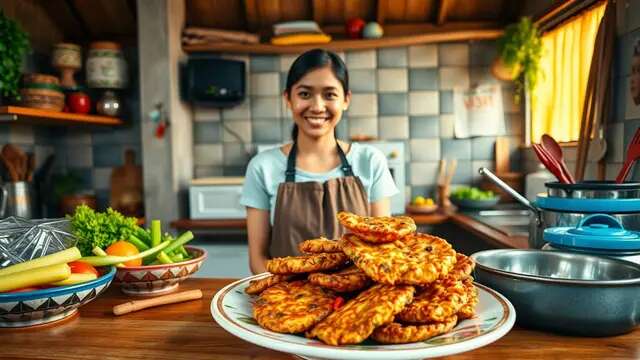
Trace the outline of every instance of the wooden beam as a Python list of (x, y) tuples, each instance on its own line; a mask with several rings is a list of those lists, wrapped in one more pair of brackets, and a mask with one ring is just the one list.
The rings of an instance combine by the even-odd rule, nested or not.
[(258, 0), (244, 0), (246, 20), (248, 30), (251, 32), (255, 32), (259, 29), (258, 10), (258, 6), (257, 4)]
[(312, 5), (312, 9), (313, 19), (317, 24), (321, 26), (324, 22), (325, 18), (325, 1), (323, 0), (313, 0)]
[(377, 11), (376, 20), (378, 24), (383, 25), (385, 21), (385, 17), (387, 9), (388, 4), (388, 0), (378, 0), (377, 5)]
[(436, 22), (438, 25), (442, 25), (446, 22), (447, 14), (449, 8), (450, 2), (450, 0), (440, 0), (439, 4), (437, 20)]
[[(416, 34), (452, 31), (481, 30), (488, 30), (501, 28), (502, 24), (498, 22), (475, 22), (458, 21), (454, 22), (448, 22), (441, 26), (429, 23), (417, 23), (395, 24), (389, 24), (384, 26), (384, 31), (385, 37), (396, 36), (408, 36)], [(322, 27), (323, 32), (328, 34), (341, 36), (344, 35), (344, 26), (340, 25), (331, 25)]]

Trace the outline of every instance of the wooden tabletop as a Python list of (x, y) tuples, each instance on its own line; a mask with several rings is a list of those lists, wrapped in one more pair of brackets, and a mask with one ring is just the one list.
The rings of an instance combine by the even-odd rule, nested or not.
[[(22, 329), (0, 329), (0, 337), (2, 341), (1, 358), (38, 359), (137, 359), (148, 358), (156, 360), (167, 359), (226, 359), (230, 360), (249, 359), (296, 359), (292, 356), (253, 345), (232, 335), (217, 325), (210, 314), (209, 307), (214, 293), (233, 280), (225, 279), (189, 279), (181, 285), (180, 290), (203, 289), (204, 299), (184, 303), (161, 306), (117, 317), (112, 314), (112, 306), (132, 299), (122, 294), (114, 284), (106, 293), (80, 309), (80, 315), (53, 325)], [(583, 338), (562, 336), (515, 327), (504, 337), (489, 345), (469, 352), (454, 356), (448, 359), (548, 359), (552, 358), (565, 359), (631, 359), (640, 357), (640, 329), (626, 335), (604, 338)]]

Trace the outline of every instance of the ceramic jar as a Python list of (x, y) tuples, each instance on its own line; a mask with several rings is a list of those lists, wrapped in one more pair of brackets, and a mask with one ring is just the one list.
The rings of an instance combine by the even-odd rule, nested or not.
[(119, 99), (113, 91), (105, 91), (105, 92), (98, 102), (96, 106), (96, 111), (100, 114), (108, 116), (118, 116), (120, 112), (121, 105)]
[(42, 74), (25, 74), (23, 77), (23, 85), (20, 90), (21, 102), (22, 106), (47, 110), (59, 111), (63, 110), (65, 97), (59, 84), (58, 78), (54, 76)]
[(90, 45), (86, 67), (86, 76), (87, 84), (93, 88), (106, 88), (119, 89), (127, 86), (128, 78), (127, 65), (125, 61), (119, 44), (114, 42), (95, 42)]
[(58, 69), (61, 73), (61, 85), (66, 88), (72, 88), (76, 86), (76, 84), (73, 76), (75, 72), (81, 68), (82, 61), (81, 56), (81, 48), (79, 45), (67, 43), (60, 43), (54, 46), (52, 57), (52, 66)]

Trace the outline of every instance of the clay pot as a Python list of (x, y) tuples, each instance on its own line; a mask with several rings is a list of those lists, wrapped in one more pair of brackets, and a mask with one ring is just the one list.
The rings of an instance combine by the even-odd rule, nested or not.
[(66, 88), (72, 88), (76, 86), (76, 83), (73, 76), (76, 71), (81, 68), (82, 59), (81, 58), (81, 48), (79, 45), (67, 43), (59, 43), (54, 47), (52, 55), (52, 65), (61, 72), (61, 85)]
[(518, 65), (513, 67), (509, 67), (505, 64), (499, 55), (493, 62), (491, 67), (491, 71), (494, 77), (500, 80), (505, 81), (512, 81), (517, 78), (520, 74), (521, 70), (521, 66)]
[(95, 195), (77, 194), (75, 195), (66, 195), (62, 197), (60, 204), (60, 209), (63, 215), (69, 214), (73, 214), (75, 212), (75, 208), (80, 205), (86, 205), (92, 209), (96, 209), (97, 205), (96, 199)]

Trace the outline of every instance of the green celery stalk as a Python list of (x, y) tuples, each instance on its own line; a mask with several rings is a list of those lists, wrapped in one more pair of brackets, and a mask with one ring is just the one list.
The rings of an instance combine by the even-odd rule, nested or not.
[(108, 256), (108, 254), (101, 248), (97, 246), (92, 249), (92, 253), (97, 256)]
[(131, 234), (128, 241), (132, 244), (140, 251), (144, 251), (150, 249), (148, 248), (150, 247), (137, 237), (135, 235)]
[(178, 253), (176, 254), (171, 256), (171, 258), (173, 261), (174, 262), (180, 262), (184, 260), (184, 255), (183, 257), (182, 253)]
[(181, 246), (177, 248), (177, 252), (180, 254), (182, 254), (185, 258), (189, 257), (189, 254), (182, 244)]
[(160, 220), (152, 220), (151, 225), (151, 245), (155, 247), (155, 246), (161, 242), (161, 224)]
[(146, 244), (149, 245), (151, 245), (151, 238), (149, 233), (144, 229), (139, 227), (138, 229), (137, 227), (136, 233), (135, 235)]
[(172, 264), (173, 262), (173, 261), (164, 251), (160, 251), (157, 257), (157, 259), (160, 263), (165, 264)]
[(135, 255), (129, 256), (93, 256), (83, 257), (78, 260), (83, 261), (88, 263), (94, 266), (101, 266), (114, 265), (149, 256), (158, 252), (164, 249), (171, 244), (167, 241), (161, 243), (157, 246), (154, 247)]
[(179, 236), (176, 240), (171, 243), (165, 250), (166, 253), (169, 253), (173, 251), (179, 247), (185, 244), (194, 238), (193, 234), (191, 231), (187, 231)]

